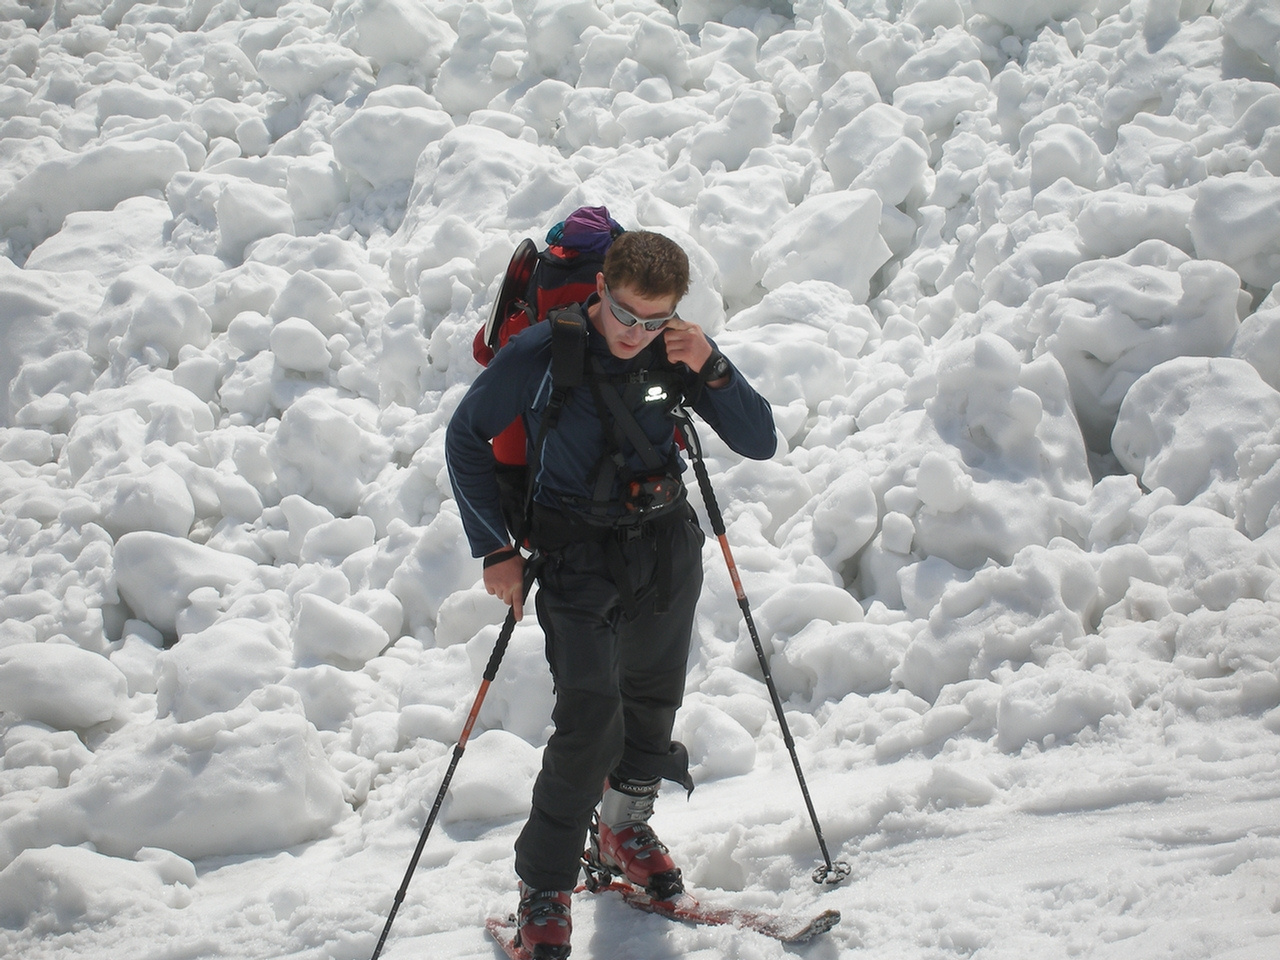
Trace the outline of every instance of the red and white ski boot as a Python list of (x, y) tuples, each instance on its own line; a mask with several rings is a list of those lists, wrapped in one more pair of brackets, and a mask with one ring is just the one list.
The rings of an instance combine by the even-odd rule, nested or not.
[(661, 780), (635, 781), (621, 781), (611, 778), (602, 800), (597, 822), (592, 834), (589, 858), (601, 867), (643, 889), (656, 900), (674, 900), (684, 891), (681, 871), (675, 866), (668, 849), (658, 838), (648, 823)]
[(533, 890), (521, 881), (519, 886), (520, 900), (517, 915), (518, 932), (516, 942), (535, 960), (563, 960), (570, 955), (570, 938), (572, 926), (570, 915), (570, 891), (551, 891)]

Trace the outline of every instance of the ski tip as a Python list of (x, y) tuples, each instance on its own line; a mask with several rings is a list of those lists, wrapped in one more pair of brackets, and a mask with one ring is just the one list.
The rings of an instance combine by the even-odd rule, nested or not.
[(508, 915), (504, 917), (492, 916), (486, 919), (485, 924), (486, 930), (511, 960), (531, 960), (531, 954), (517, 943), (517, 932), (516, 919), (514, 915)]
[(803, 942), (828, 932), (840, 922), (842, 916), (838, 910), (830, 909), (816, 916), (802, 936), (804, 938), (795, 942)]

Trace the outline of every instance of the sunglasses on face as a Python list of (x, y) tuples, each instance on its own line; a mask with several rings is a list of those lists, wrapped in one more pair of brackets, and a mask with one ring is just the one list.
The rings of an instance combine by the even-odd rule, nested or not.
[(651, 332), (658, 331), (670, 321), (677, 317), (677, 312), (673, 310), (671, 314), (658, 318), (641, 318), (619, 305), (614, 298), (606, 285), (604, 289), (604, 295), (615, 318), (624, 326), (630, 327), (640, 323), (645, 330)]

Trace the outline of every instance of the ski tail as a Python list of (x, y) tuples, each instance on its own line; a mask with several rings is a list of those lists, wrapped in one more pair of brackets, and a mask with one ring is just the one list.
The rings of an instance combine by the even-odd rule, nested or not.
[(748, 908), (715, 906), (704, 903), (686, 891), (671, 899), (659, 899), (617, 875), (588, 850), (584, 856), (585, 882), (580, 889), (597, 894), (615, 894), (630, 907), (678, 921), (702, 925), (727, 925), (750, 930), (784, 943), (804, 943), (831, 930), (842, 918), (838, 911), (830, 909), (811, 914), (759, 910)]

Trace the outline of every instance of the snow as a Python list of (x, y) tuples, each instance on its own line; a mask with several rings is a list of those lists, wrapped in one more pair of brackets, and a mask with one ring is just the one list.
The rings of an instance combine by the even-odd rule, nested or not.
[[(832, 889), (809, 882), (820, 853), (724, 560), (711, 541), (679, 735), (689, 747), (697, 790), (667, 789), (654, 822), (694, 884), (725, 904), (843, 911), (843, 923), (801, 953), (818, 956), (1259, 959), (1280, 951), (1280, 215), (1280, 17), (1264, 0), (669, 0), (223, 1), (0, 2), (0, 817), (0, 952), (11, 957), (266, 956), (346, 960), (370, 956), (491, 655), (504, 609), (483, 591), (446, 478), (442, 431), (476, 369), (470, 350), (511, 250), (581, 204), (606, 204), (622, 224), (664, 231), (688, 248), (694, 276), (681, 314), (704, 325), (773, 405), (782, 444), (771, 462), (743, 462), (703, 429), (717, 501), (828, 845), (853, 876)], [(513, 634), (383, 956), (492, 957), (480, 921), (514, 907), (513, 854), (553, 703), (540, 632), (531, 616)], [(790, 951), (745, 931), (677, 927), (585, 897), (575, 904), (575, 955), (783, 958)]]

